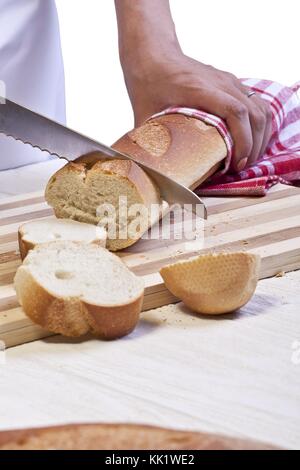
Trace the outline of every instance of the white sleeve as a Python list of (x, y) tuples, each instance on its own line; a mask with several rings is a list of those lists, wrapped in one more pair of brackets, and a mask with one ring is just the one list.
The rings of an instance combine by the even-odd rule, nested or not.
[[(7, 97), (21, 104), (65, 124), (65, 97), (64, 74), (58, 19), (54, 0), (0, 0), (0, 79), (5, 85)], [(0, 134), (0, 170), (21, 166), (50, 159), (49, 155), (39, 151)]]

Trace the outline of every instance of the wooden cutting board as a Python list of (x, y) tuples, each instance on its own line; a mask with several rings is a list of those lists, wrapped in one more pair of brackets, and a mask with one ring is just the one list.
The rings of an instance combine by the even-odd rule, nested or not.
[[(129, 267), (138, 275), (143, 276), (146, 286), (143, 310), (147, 310), (178, 301), (166, 289), (158, 272), (161, 266), (208, 251), (226, 251), (243, 250), (260, 254), (262, 258), (261, 279), (300, 268), (300, 189), (283, 185), (279, 185), (270, 191), (265, 198), (204, 198), (208, 211), (208, 219), (204, 224), (203, 230), (204, 238), (190, 241), (182, 240), (142, 240), (120, 255)], [(32, 193), (0, 200), (0, 341), (4, 341), (6, 348), (45, 337), (51, 334), (32, 323), (24, 314), (17, 301), (12, 283), (17, 268), (20, 264), (17, 240), (17, 231), (20, 224), (35, 219), (53, 217), (52, 209), (45, 203), (42, 193)], [(172, 230), (176, 229), (177, 224), (172, 221)]]

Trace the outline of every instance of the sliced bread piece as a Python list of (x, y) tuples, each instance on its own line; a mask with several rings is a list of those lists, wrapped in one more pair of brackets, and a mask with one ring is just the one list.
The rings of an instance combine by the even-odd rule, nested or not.
[(233, 438), (198, 432), (187, 432), (150, 426), (130, 424), (81, 424), (32, 429), (8, 431), (0, 432), (0, 450), (49, 450), (53, 449), (62, 450), (189, 450), (271, 450), (276, 448), (273, 446), (249, 440)]
[(80, 336), (90, 332), (104, 339), (114, 339), (130, 333), (136, 326), (142, 306), (144, 289), (143, 280), (133, 274), (119, 258), (105, 249), (93, 244), (74, 242), (61, 241), (38, 245), (28, 253), (22, 266), (18, 268), (15, 278), (15, 286), (17, 297), (27, 316), (34, 322), (49, 331), (67, 336)]
[[(107, 248), (113, 251), (121, 250), (133, 244), (140, 238), (150, 225), (159, 219), (161, 212), (161, 201), (158, 190), (152, 181), (141, 168), (132, 161), (120, 160), (98, 160), (96, 154), (91, 154), (66, 165), (51, 178), (46, 188), (45, 197), (48, 204), (54, 208), (55, 215), (59, 218), (68, 218), (95, 225), (103, 225), (108, 229)], [(103, 211), (106, 207), (115, 209), (116, 232), (112, 233), (105, 221), (107, 214)], [(127, 213), (120, 209), (120, 197), (127, 198)], [(138, 205), (146, 210), (140, 217), (134, 212)], [(124, 227), (127, 222), (128, 233), (124, 235)], [(152, 204), (157, 208), (157, 212), (151, 210)], [(139, 224), (134, 222), (139, 219)]]
[(24, 259), (30, 250), (39, 244), (55, 241), (81, 241), (87, 243), (93, 243), (103, 247), (106, 247), (106, 232), (104, 228), (89, 224), (82, 223), (67, 219), (48, 218), (50, 219), (44, 219), (32, 221), (24, 224), (19, 228), (18, 235), (21, 258)]
[(205, 254), (186, 261), (179, 262), (162, 268), (160, 272), (166, 286), (170, 291), (174, 295), (184, 302), (190, 309), (198, 313), (204, 314), (217, 315), (232, 312), (240, 308), (250, 300), (255, 291), (259, 277), (260, 265), (260, 256), (243, 252), (236, 252), (234, 253)]

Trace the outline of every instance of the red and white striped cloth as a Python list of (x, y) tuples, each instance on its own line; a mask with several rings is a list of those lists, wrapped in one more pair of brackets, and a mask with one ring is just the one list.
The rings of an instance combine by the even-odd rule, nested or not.
[(300, 81), (292, 87), (286, 87), (277, 83), (265, 80), (249, 79), (241, 81), (244, 85), (256, 92), (261, 98), (269, 102), (272, 110), (273, 133), (265, 154), (260, 160), (250, 167), (238, 173), (229, 172), (230, 163), (233, 149), (233, 142), (225, 122), (218, 117), (199, 110), (179, 107), (172, 107), (154, 116), (176, 113), (180, 113), (197, 118), (217, 128), (224, 139), (228, 150), (227, 157), (223, 169), (216, 174), (212, 178), (195, 190), (196, 194), (208, 196), (261, 196), (265, 195), (268, 189), (277, 183), (292, 184), (300, 184), (300, 101), (296, 91), (300, 89)]

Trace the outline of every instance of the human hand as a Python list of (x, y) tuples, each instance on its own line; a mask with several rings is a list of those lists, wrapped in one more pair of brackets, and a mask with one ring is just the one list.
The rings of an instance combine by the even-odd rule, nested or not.
[(271, 137), (272, 131), (272, 116), (269, 104), (256, 95), (249, 97), (247, 95), (249, 90), (231, 73), (224, 72), (185, 56), (181, 51), (177, 51), (168, 57), (159, 58), (159, 53), (153, 58), (144, 61), (140, 68), (136, 62), (134, 67), (125, 64), (124, 71), (128, 91), (134, 111), (136, 127), (152, 115), (165, 109), (170, 106), (182, 106), (196, 108), (221, 117), (226, 121), (234, 142), (234, 151), (232, 163), (232, 170), (239, 171), (252, 164), (263, 155)]

